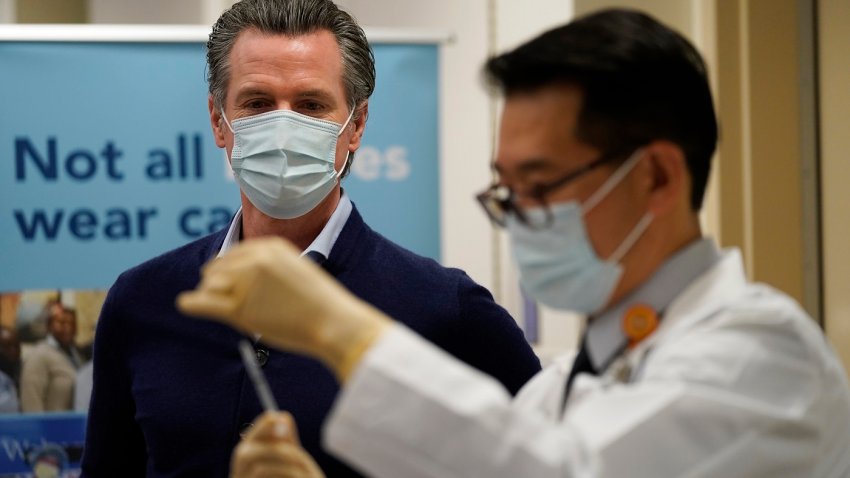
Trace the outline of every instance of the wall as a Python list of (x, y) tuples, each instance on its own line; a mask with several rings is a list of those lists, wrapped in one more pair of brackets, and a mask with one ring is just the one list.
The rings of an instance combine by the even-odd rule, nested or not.
[[(477, 281), (492, 290), (497, 299), (520, 323), (524, 322), (516, 270), (510, 258), (504, 233), (492, 227), (474, 199), (474, 194), (488, 186), (492, 178), (490, 169), (499, 107), (498, 101), (488, 96), (481, 82), (481, 67), (488, 56), (508, 49), (555, 25), (566, 22), (571, 17), (572, 5), (570, 0), (537, 0), (526, 2), (511, 0), (435, 0), (428, 2), (409, 0), (341, 0), (340, 4), (351, 12), (361, 24), (374, 27), (429, 28), (449, 31), (455, 40), (444, 45), (441, 54), (441, 151), (442, 261), (445, 265), (462, 268)], [(576, 316), (545, 311), (540, 318), (541, 334), (537, 349), (544, 358), (576, 344), (581, 325)]]
[(147, 0), (143, 1), (123, 0), (88, 0), (90, 14), (89, 22), (95, 23), (146, 24), (199, 24), (211, 26), (223, 10), (233, 4), (235, 0)]
[(16, 0), (0, 0), (0, 24), (5, 23), (16, 23)]
[(17, 2), (16, 11), (16, 21), (19, 23), (85, 23), (87, 20), (87, 5), (86, 0), (26, 0)]
[(842, 358), (846, 369), (850, 371), (850, 270), (850, 250), (847, 246), (850, 235), (850, 187), (850, 157), (850, 133), (850, 87), (850, 65), (846, 59), (850, 41), (850, 3), (846, 0), (819, 0), (819, 8), (820, 118), (823, 243), (824, 284), (824, 325), (828, 336)]
[(160, 24), (191, 24), (200, 23), (200, 13), (202, 9), (203, 0), (181, 0), (177, 1), (169, 0), (121, 1), (109, 0), (88, 0), (90, 14), (88, 20), (92, 23), (145, 24), (151, 23)]
[(720, 148), (722, 243), (742, 248), (748, 274), (752, 279), (770, 284), (786, 292), (799, 302), (816, 318), (820, 317), (818, 241), (817, 211), (813, 196), (816, 192), (813, 176), (816, 165), (814, 143), (807, 136), (815, 119), (812, 114), (813, 85), (807, 80), (813, 73), (803, 60), (812, 53), (806, 50), (813, 27), (803, 21), (797, 0), (742, 0), (717, 3), (719, 91), (719, 108), (722, 132)]
[(583, 15), (604, 8), (626, 8), (637, 9), (648, 13), (664, 23), (674, 27), (693, 40), (692, 35), (692, 22), (696, 2), (692, 0), (576, 0), (576, 16)]

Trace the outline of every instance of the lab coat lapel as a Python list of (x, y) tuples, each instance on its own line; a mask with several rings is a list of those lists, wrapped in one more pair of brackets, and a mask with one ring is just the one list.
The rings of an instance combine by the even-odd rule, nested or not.
[[(617, 376), (622, 372), (621, 367), (625, 367), (632, 380), (639, 374), (644, 358), (659, 341), (667, 340), (697, 323), (710, 317), (734, 301), (744, 293), (747, 284), (740, 253), (736, 248), (724, 251), (722, 259), (685, 289), (670, 305), (657, 331), (621, 358), (624, 362), (617, 361), (602, 375), (598, 377), (584, 374), (576, 377), (567, 404), (567, 409), (574, 407), (590, 396), (613, 383), (622, 381), (622, 377)], [(561, 380), (562, 386), (566, 379), (565, 375)]]

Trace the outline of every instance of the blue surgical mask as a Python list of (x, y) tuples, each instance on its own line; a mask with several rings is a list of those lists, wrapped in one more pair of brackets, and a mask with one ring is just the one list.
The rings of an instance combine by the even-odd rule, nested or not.
[(333, 122), (313, 118), (288, 110), (277, 110), (228, 122), (222, 111), (223, 119), (234, 134), (234, 145), (231, 152), (230, 164), (241, 190), (255, 207), (268, 216), (280, 219), (292, 219), (303, 215), (312, 210), (328, 196), (338, 182), (340, 173), (345, 170), (345, 165), (338, 173), (335, 169), (336, 147), (338, 138), (350, 121), (354, 112), (353, 107), (351, 113), (343, 126)]
[[(546, 306), (588, 314), (599, 311), (606, 305), (622, 275), (623, 269), (619, 262), (646, 230), (653, 219), (648, 211), (639, 221), (611, 256), (605, 259), (598, 257), (587, 235), (583, 217), (605, 197), (623, 179), (639, 160), (642, 152), (638, 150), (611, 175), (601, 187), (581, 205), (576, 200), (551, 205), (552, 221), (550, 227), (543, 229), (531, 229), (519, 221), (514, 214), (508, 216), (506, 225), (512, 244), (514, 257), (518, 263), (522, 287), (535, 299)], [(525, 211), (531, 221), (539, 219), (538, 223), (543, 223), (546, 212), (542, 207)]]

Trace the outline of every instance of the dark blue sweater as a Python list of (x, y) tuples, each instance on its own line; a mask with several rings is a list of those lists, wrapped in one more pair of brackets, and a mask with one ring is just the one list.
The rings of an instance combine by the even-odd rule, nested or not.
[[(153, 477), (212, 478), (228, 476), (230, 456), (242, 429), (262, 412), (235, 345), (243, 336), (226, 326), (181, 315), (174, 306), (176, 294), (197, 286), (201, 265), (217, 255), (227, 230), (223, 230), (153, 259), (123, 273), (110, 290), (99, 319), (94, 349), (94, 382), (83, 463), (83, 476), (102, 478)], [(458, 269), (449, 269), (397, 246), (369, 228), (354, 209), (323, 267), (349, 290), (465, 362), (499, 379), (513, 394), (541, 367), (512, 318), (492, 300), (491, 294)], [(302, 444), (329, 477), (360, 476), (320, 449), (320, 429), (339, 389), (333, 375), (317, 361), (301, 356), (269, 349), (261, 343), (256, 346), (270, 352), (264, 369), (281, 409), (291, 412), (297, 423)]]

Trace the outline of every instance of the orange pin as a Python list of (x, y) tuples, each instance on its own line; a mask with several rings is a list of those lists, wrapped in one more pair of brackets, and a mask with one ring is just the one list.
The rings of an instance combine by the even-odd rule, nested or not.
[(623, 317), (622, 326), (623, 332), (629, 340), (628, 348), (632, 348), (654, 332), (657, 329), (659, 321), (658, 316), (653, 308), (644, 304), (637, 304), (628, 308)]

